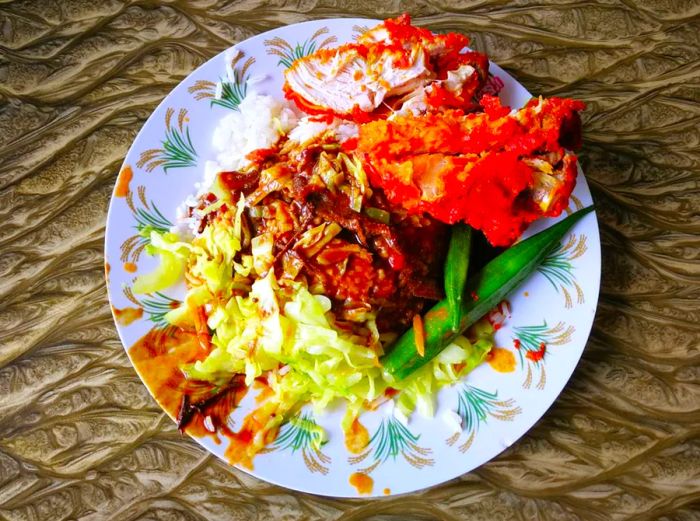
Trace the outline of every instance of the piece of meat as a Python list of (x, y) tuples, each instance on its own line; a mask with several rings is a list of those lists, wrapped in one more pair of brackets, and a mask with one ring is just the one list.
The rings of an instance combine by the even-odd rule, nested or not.
[[(423, 96), (435, 107), (439, 98), (443, 106), (464, 107), (487, 78), (488, 60), (483, 54), (465, 50), (469, 39), (459, 34), (436, 35), (427, 30), (412, 26), (408, 15), (391, 19), (366, 32), (356, 43), (347, 44), (334, 49), (322, 49), (296, 61), (285, 72), (284, 92), (287, 98), (292, 100), (303, 110), (312, 114), (331, 114), (360, 121), (388, 115), (384, 103), (391, 100), (410, 99)], [(389, 102), (393, 109), (397, 102)]]
[(296, 102), (299, 107), (309, 113), (330, 113), (342, 116), (349, 116), (356, 112), (372, 112), (388, 97), (403, 94), (428, 83), (434, 78), (434, 74), (428, 67), (428, 61), (425, 51), (418, 47), (408, 52), (402, 49), (383, 48), (379, 53), (375, 47), (369, 48), (359, 44), (348, 44), (335, 49), (324, 49), (297, 61), (285, 72), (285, 95)]
[(372, 185), (383, 189), (390, 202), (414, 213), (427, 213), (448, 224), (463, 221), (482, 231), (493, 246), (507, 246), (516, 240), (529, 223), (542, 216), (557, 216), (566, 206), (577, 176), (576, 156), (564, 147), (580, 145), (580, 123), (578, 112), (584, 108), (583, 102), (562, 98), (533, 99), (522, 109), (512, 114), (508, 107), (502, 107), (498, 99), (486, 95), (482, 101), (485, 112), (469, 114), (453, 110), (416, 116), (411, 114), (361, 125), (356, 151), (362, 157)]
[(471, 111), (480, 108), (474, 97), (482, 88), (488, 76), (488, 61), (485, 55), (474, 52), (458, 53), (449, 59), (445, 56), (445, 64), (436, 65), (435, 70), (439, 72), (438, 79), (413, 90), (401, 98), (387, 102), (394, 112), (389, 118), (408, 114), (419, 115), (429, 112), (438, 112), (442, 110), (451, 108)]

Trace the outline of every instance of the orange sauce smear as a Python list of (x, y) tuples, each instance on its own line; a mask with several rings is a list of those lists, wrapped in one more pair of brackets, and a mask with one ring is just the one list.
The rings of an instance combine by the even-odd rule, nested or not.
[(357, 490), (358, 494), (363, 495), (368, 495), (372, 493), (374, 482), (372, 478), (366, 474), (359, 472), (357, 472), (350, 475), (349, 479), (349, 483)]
[(277, 438), (278, 428), (265, 429), (268, 424), (277, 413), (277, 404), (265, 403), (248, 414), (243, 421), (242, 425), (238, 432), (225, 432), (226, 436), (231, 442), (224, 455), (231, 464), (239, 464), (249, 469), (253, 470), (253, 459), (257, 453)]
[[(173, 419), (177, 417), (186, 388), (186, 381), (181, 366), (205, 359), (208, 353), (202, 348), (196, 333), (177, 328), (167, 332), (152, 330), (135, 343), (129, 350), (130, 357), (137, 371), (158, 403)], [(218, 441), (216, 433), (209, 430), (205, 423), (206, 419), (202, 414), (195, 413), (192, 420), (184, 430), (195, 437), (209, 436)], [(247, 392), (247, 387), (230, 391), (236, 393), (232, 401), (233, 407), (240, 402)], [(224, 427), (218, 431), (222, 436), (229, 437), (235, 435), (229, 429)]]
[(133, 273), (137, 271), (137, 265), (131, 262), (128, 262), (124, 263), (123, 268), (126, 272), (131, 273)]
[(367, 429), (361, 424), (357, 418), (356, 418), (345, 432), (345, 445), (348, 451), (353, 454), (359, 454), (366, 448), (369, 442), (369, 434)]
[(493, 347), (487, 356), (486, 360), (493, 369), (501, 373), (513, 372), (515, 369), (515, 358), (512, 352), (507, 349), (499, 347)]
[(181, 365), (194, 362), (202, 359), (207, 355), (201, 350), (197, 337), (192, 333), (178, 329), (171, 333), (153, 330), (146, 334), (129, 349), (129, 353), (137, 371), (157, 401), (172, 418), (176, 417), (182, 400), (185, 379), (180, 368)]
[(133, 171), (129, 165), (125, 165), (120, 172), (115, 186), (114, 193), (114, 197), (126, 197), (129, 192), (129, 185), (133, 177)]
[(425, 333), (423, 323), (420, 315), (416, 314), (413, 318), (412, 324), (414, 335), (416, 350), (420, 357), (425, 357)]
[[(208, 350), (203, 349), (196, 332), (177, 329), (172, 333), (151, 331), (134, 344), (129, 351), (132, 360), (138, 372), (157, 401), (172, 418), (177, 417), (186, 389), (187, 383), (181, 368), (198, 360), (203, 360), (208, 354)], [(254, 456), (277, 438), (278, 426), (276, 425), (277, 405), (269, 402), (263, 402), (246, 416), (236, 432), (226, 426), (225, 421), (220, 421), (219, 432), (212, 432), (206, 423), (206, 416), (197, 412), (185, 429), (187, 433), (197, 437), (210, 436), (218, 442), (220, 435), (230, 441), (224, 455), (231, 464), (238, 464), (252, 470)], [(244, 386), (230, 391), (234, 394), (233, 399), (227, 402), (229, 410), (217, 410), (218, 420), (224, 420), (247, 393), (248, 388)], [(253, 384), (257, 388), (262, 388), (261, 394), (268, 396), (271, 392), (268, 385), (260, 379)], [(365, 428), (365, 437), (368, 441), (368, 435)]]
[(112, 306), (113, 313), (118, 323), (123, 326), (127, 326), (136, 320), (140, 319), (143, 315), (143, 309), (139, 307), (127, 307), (120, 309)]
[(275, 394), (272, 389), (267, 383), (266, 379), (262, 378), (256, 378), (253, 383), (253, 388), (261, 391), (259, 393), (255, 398), (256, 402), (259, 403), (264, 402), (268, 398)]

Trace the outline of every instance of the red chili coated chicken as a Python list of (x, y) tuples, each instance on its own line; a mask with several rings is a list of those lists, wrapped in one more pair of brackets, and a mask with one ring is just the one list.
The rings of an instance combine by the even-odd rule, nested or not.
[(498, 98), (486, 96), (482, 99), (484, 112), (467, 114), (453, 109), (418, 116), (408, 115), (362, 124), (360, 128), (356, 152), (363, 158), (372, 185), (383, 189), (389, 201), (413, 213), (426, 213), (448, 224), (463, 221), (484, 232), (490, 243), (496, 246), (507, 246), (514, 242), (531, 222), (542, 216), (558, 216), (566, 206), (577, 176), (577, 158), (569, 149), (580, 147), (580, 121), (577, 111), (585, 108), (582, 102), (561, 98), (533, 99), (522, 109), (514, 113), (500, 105)]

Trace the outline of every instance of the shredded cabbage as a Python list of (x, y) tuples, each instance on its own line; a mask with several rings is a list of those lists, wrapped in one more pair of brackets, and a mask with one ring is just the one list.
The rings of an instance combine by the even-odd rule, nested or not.
[(407, 417), (416, 409), (425, 416), (432, 416), (434, 412), (435, 395), (437, 390), (455, 382), (482, 363), (493, 346), (493, 329), (486, 319), (477, 323), (480, 335), (491, 329), (487, 336), (480, 336), (473, 344), (464, 336), (459, 336), (435, 358), (406, 379), (393, 383), (392, 387), (401, 390), (397, 400), (397, 407)]
[[(473, 342), (461, 335), (437, 357), (405, 380), (395, 381), (381, 367), (378, 359), (381, 349), (374, 314), (368, 313), (365, 324), (372, 333), (369, 347), (367, 338), (358, 337), (335, 327), (329, 298), (312, 294), (304, 284), (286, 279), (277, 279), (272, 268), (272, 236), (260, 235), (252, 240), (252, 255), (241, 255), (241, 216), (245, 202), (241, 198), (233, 215), (229, 212), (217, 217), (190, 243), (180, 242), (175, 234), (151, 232), (149, 252), (160, 256), (161, 264), (154, 272), (138, 277), (134, 287), (135, 292), (155, 292), (173, 284), (182, 274), (186, 264), (191, 278), (200, 282), (190, 286), (184, 304), (166, 314), (166, 320), (175, 325), (191, 324), (191, 309), (203, 306), (207, 309), (207, 325), (211, 333), (212, 350), (206, 358), (183, 369), (189, 378), (208, 381), (218, 384), (228, 381), (233, 373), (244, 373), (247, 385), (264, 374), (270, 387), (278, 424), (285, 415), (310, 402), (317, 413), (336, 400), (343, 400), (348, 405), (342, 428), (347, 428), (363, 407), (383, 400), (388, 386), (401, 391), (397, 399), (398, 410), (408, 417), (417, 408), (422, 414), (433, 415), (436, 390), (453, 383), (480, 364), (493, 346), (493, 328), (486, 320), (479, 321), (468, 333)], [(309, 249), (338, 232), (319, 227), (309, 230)]]
[(159, 263), (155, 270), (147, 274), (138, 276), (131, 290), (136, 294), (153, 293), (167, 288), (178, 282), (182, 276), (189, 247), (187, 243), (181, 242), (176, 234), (168, 232), (162, 233), (145, 227), (141, 234), (149, 238), (150, 242), (146, 249), (147, 253), (159, 256)]

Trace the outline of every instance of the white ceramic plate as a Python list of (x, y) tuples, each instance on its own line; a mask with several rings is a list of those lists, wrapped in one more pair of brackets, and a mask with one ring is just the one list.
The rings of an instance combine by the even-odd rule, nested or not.
[[(292, 489), (325, 495), (355, 497), (359, 492), (348, 482), (351, 474), (362, 471), (373, 479), (372, 495), (400, 494), (435, 485), (465, 473), (495, 457), (521, 437), (550, 407), (572, 374), (587, 341), (595, 313), (600, 281), (600, 245), (596, 216), (590, 213), (565, 237), (560, 248), (548, 257), (542, 268), (509, 297), (512, 311), (496, 338), (502, 360), (515, 362), (511, 372), (499, 372), (486, 362), (458, 384), (439, 393), (436, 417), (427, 418), (414, 414), (407, 426), (393, 416), (390, 404), (361, 417), (372, 439), (361, 455), (348, 454), (339, 425), (342, 411), (333, 411), (316, 419), (328, 432), (329, 440), (319, 453), (313, 449), (300, 421), (285, 424), (270, 451), (255, 458), (253, 476)], [(176, 208), (202, 178), (204, 160), (215, 158), (210, 139), (218, 120), (234, 110), (239, 97), (245, 92), (247, 78), (264, 77), (254, 88), (258, 92), (282, 98), (283, 71), (293, 54), (348, 42), (379, 21), (359, 19), (328, 19), (281, 27), (245, 41), (220, 54), (197, 69), (169, 94), (144, 125), (127, 154), (109, 209), (106, 240), (107, 281), (112, 308), (142, 310), (142, 316), (126, 325), (123, 319), (116, 324), (126, 350), (151, 329), (163, 326), (162, 311), (184, 294), (184, 287), (149, 297), (136, 298), (128, 291), (136, 275), (152, 270), (155, 260), (142, 252), (146, 241), (137, 235), (138, 227), (146, 224), (165, 229), (175, 221)], [(513, 78), (492, 62), (490, 87), (509, 106), (521, 107), (532, 95)], [(569, 211), (591, 204), (591, 194), (581, 171)], [(227, 441), (217, 444), (209, 437), (197, 440), (216, 456), (223, 457)], [(231, 418), (234, 425), (251, 408), (246, 400)], [(463, 430), (458, 433), (446, 418), (455, 418), (453, 411), (462, 417)], [(222, 100), (214, 100), (217, 81), (228, 83)], [(532, 224), (529, 235), (552, 224), (550, 219)], [(178, 140), (179, 156), (169, 155), (168, 148)], [(537, 360), (542, 342), (547, 347), (544, 358)]]

